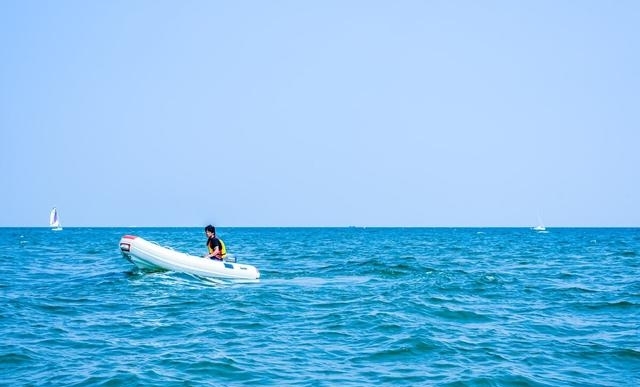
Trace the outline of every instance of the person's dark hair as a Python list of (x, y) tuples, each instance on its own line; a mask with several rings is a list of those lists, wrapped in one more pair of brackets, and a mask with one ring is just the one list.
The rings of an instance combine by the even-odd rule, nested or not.
[(211, 232), (211, 233), (215, 234), (215, 227), (211, 225), (207, 225), (205, 228), (205, 231)]

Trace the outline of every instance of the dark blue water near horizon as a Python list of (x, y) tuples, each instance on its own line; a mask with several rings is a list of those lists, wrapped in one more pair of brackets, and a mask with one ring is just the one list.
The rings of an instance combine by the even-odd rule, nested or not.
[(240, 262), (258, 266), (263, 276), (258, 284), (217, 284), (184, 274), (170, 272), (142, 273), (122, 257), (117, 247), (121, 235), (134, 234), (184, 252), (204, 254), (205, 235), (199, 228), (67, 228), (57, 233), (45, 228), (0, 228), (0, 385), (129, 386), (239, 386), (243, 385), (296, 386), (640, 386), (640, 228), (558, 228), (543, 234), (522, 228), (219, 228), (219, 234)]

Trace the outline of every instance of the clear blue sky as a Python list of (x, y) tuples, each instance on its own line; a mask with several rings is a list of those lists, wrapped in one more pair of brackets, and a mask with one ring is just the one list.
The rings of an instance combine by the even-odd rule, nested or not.
[(640, 1), (51, 1), (0, 1), (0, 226), (47, 226), (49, 208), (58, 206), (64, 226), (280, 226), (534, 226), (539, 213), (547, 226), (640, 226)]

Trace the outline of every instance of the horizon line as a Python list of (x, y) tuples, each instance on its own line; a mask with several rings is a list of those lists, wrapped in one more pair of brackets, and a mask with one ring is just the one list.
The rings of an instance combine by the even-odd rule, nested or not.
[[(232, 226), (216, 225), (215, 228), (361, 228), (377, 228), (381, 229), (386, 228), (443, 228), (441, 229), (464, 228), (476, 229), (483, 228), (497, 228), (532, 229), (533, 231), (534, 226), (477, 226), (464, 225), (452, 226), (442, 226), (412, 225), (408, 226), (396, 225), (379, 225), (367, 226), (349, 225), (345, 226), (333, 225), (307, 225), (303, 226), (297, 225), (274, 225)], [(182, 225), (170, 226), (164, 225), (160, 226), (156, 225), (146, 225), (142, 226), (128, 225), (126, 226), (101, 225), (97, 226), (64, 226), (63, 229), (80, 228), (202, 228), (206, 226), (186, 226)], [(640, 228), (640, 226), (622, 225), (583, 225), (579, 226), (575, 225), (563, 225), (559, 226), (546, 227), (547, 230), (552, 229), (581, 228)], [(50, 226), (0, 226), (0, 228), (27, 228), (50, 229)]]

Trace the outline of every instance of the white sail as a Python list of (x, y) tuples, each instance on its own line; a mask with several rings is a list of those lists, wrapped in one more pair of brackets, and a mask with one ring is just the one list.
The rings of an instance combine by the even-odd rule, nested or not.
[(51, 210), (50, 215), (50, 217), (49, 224), (52, 229), (52, 230), (57, 231), (62, 230), (62, 228), (59, 216), (56, 208), (55, 207)]

